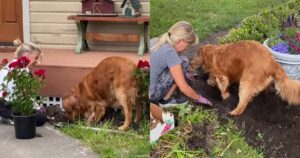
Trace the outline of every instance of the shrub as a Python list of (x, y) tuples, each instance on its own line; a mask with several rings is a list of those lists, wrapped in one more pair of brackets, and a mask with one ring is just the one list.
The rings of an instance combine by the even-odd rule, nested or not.
[(249, 17), (244, 19), (238, 28), (234, 28), (229, 31), (230, 32), (219, 40), (220, 43), (228, 43), (243, 40), (254, 40), (262, 42), (267, 38), (272, 36), (277, 35), (286, 27), (290, 27), (292, 25), (296, 25), (297, 23), (295, 16), (299, 13), (300, 7), (300, 0), (291, 0), (290, 2), (278, 6), (268, 10), (262, 12), (257, 15)]

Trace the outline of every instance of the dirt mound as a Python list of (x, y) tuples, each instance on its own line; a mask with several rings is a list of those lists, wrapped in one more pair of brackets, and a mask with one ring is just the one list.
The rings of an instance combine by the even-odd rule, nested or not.
[(251, 145), (255, 147), (263, 147), (264, 151), (265, 157), (292, 158), (300, 158), (300, 106), (289, 106), (286, 102), (281, 100), (276, 94), (274, 89), (267, 93), (263, 92), (254, 98), (249, 104), (244, 114), (238, 117), (233, 117), (227, 114), (228, 112), (234, 109), (238, 102), (238, 85), (232, 85), (230, 88), (231, 97), (226, 100), (222, 100), (218, 89), (210, 86), (206, 83), (207, 75), (201, 74), (196, 78), (197, 80), (192, 87), (197, 90), (203, 95), (210, 99), (214, 104), (215, 108), (217, 108), (219, 112), (219, 117), (220, 121), (227, 121), (228, 118), (232, 118), (243, 132), (246, 138), (246, 141)]
[(188, 149), (196, 150), (200, 148), (204, 150), (207, 154), (211, 153), (213, 147), (215, 143), (215, 138), (213, 138), (213, 137), (215, 130), (215, 126), (210, 123), (206, 122), (202, 123), (204, 124), (196, 124), (192, 126), (192, 132), (188, 134), (189, 136), (189, 137), (186, 141), (186, 145), (190, 148)]

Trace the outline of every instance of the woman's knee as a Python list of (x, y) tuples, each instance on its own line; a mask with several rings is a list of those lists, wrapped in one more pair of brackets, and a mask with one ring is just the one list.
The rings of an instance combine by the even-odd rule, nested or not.
[(36, 119), (36, 125), (38, 126), (42, 126), (48, 121), (46, 113), (42, 111), (38, 110), (37, 112)]
[(12, 114), (12, 110), (11, 106), (9, 106), (6, 104), (8, 103), (2, 100), (0, 102), (0, 117), (2, 117), (6, 119), (12, 119), (12, 115), (10, 114)]

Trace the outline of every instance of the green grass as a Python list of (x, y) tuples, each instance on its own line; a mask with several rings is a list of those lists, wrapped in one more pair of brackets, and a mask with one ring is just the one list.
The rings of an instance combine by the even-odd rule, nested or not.
[(254, 149), (248, 145), (245, 141), (245, 139), (239, 130), (236, 126), (233, 121), (229, 121), (228, 123), (218, 128), (215, 134), (218, 139), (219, 137), (221, 141), (217, 142), (219, 143), (214, 147), (214, 154), (219, 156), (217, 157), (239, 157), (239, 156), (247, 158), (263, 158), (263, 156), (262, 149), (258, 147)]
[[(160, 153), (160, 157), (176, 157), (180, 158), (187, 157), (223, 157), (227, 158), (234, 157), (257, 158), (264, 158), (260, 148), (253, 149), (252, 147), (247, 144), (243, 136), (232, 120), (225, 124), (220, 123), (217, 118), (217, 114), (215, 110), (205, 110), (201, 107), (192, 110), (191, 107), (186, 107), (182, 106), (175, 109), (170, 109), (168, 110), (174, 113), (178, 113), (179, 119), (181, 121), (178, 127), (161, 137), (159, 141), (156, 144), (152, 145), (152, 150), (154, 150), (154, 153)], [(209, 153), (205, 152), (202, 148), (198, 148), (195, 150), (190, 149), (186, 143), (188, 138), (191, 137), (192, 133), (186, 131), (191, 131), (194, 125), (204, 124), (204, 122), (209, 124), (210, 128), (208, 132), (212, 132), (206, 136), (213, 143), (208, 143), (211, 145)]]
[(204, 40), (209, 37), (212, 33), (224, 30), (227, 30), (236, 25), (244, 18), (262, 11), (266, 8), (288, 1), (289, 0), (187, 0), (151, 0), (151, 21), (150, 25), (151, 29), (151, 37), (156, 37), (167, 31), (174, 23), (178, 21), (183, 20), (190, 22), (193, 26), (199, 36), (200, 40)]
[[(108, 158), (112, 158), (117, 157), (121, 158), (144, 157), (149, 157), (150, 150), (149, 139), (149, 123), (145, 121), (141, 122), (138, 131), (131, 129), (123, 133), (117, 133), (109, 131), (95, 131), (90, 129), (86, 129), (80, 128), (85, 125), (81, 121), (74, 124), (70, 124), (65, 127), (61, 129), (64, 133), (80, 140), (84, 144), (90, 147), (99, 154), (99, 157)], [(101, 125), (96, 127), (103, 129), (107, 129), (111, 130), (112, 129), (116, 130), (116, 126), (112, 125), (111, 121), (106, 121)]]

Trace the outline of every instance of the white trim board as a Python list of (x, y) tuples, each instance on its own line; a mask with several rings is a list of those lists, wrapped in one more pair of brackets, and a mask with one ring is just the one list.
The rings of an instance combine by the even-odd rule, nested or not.
[(22, 0), (23, 17), (23, 36), (24, 42), (28, 43), (29, 41), (30, 43), (30, 9), (29, 0)]

